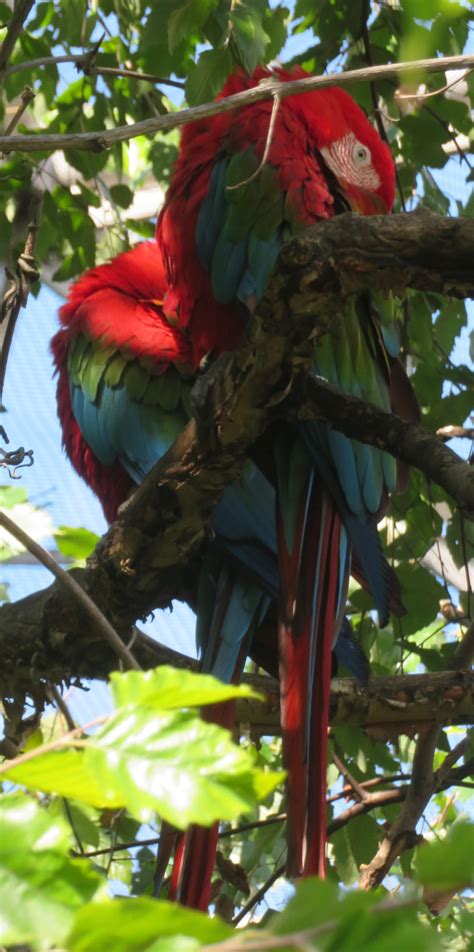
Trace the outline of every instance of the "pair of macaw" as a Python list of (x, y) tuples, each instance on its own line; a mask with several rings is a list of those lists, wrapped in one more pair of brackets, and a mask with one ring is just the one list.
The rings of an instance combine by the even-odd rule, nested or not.
[[(272, 103), (265, 101), (186, 126), (175, 171), (158, 223), (156, 243), (146, 243), (87, 273), (72, 288), (60, 314), (62, 326), (52, 343), (58, 374), (58, 406), (65, 448), (75, 468), (99, 496), (110, 521), (130, 489), (142, 479), (180, 433), (190, 416), (190, 391), (204, 361), (236, 348), (273, 272), (283, 241), (306, 227), (349, 208), (364, 215), (390, 211), (394, 196), (394, 168), (390, 152), (351, 97), (341, 89), (331, 88), (288, 97), (280, 102), (273, 135), (267, 143)], [(377, 448), (358, 443), (317, 420), (278, 427), (270, 453), (252, 452), (240, 480), (227, 488), (213, 516), (214, 534), (205, 551), (197, 591), (197, 637), (203, 669), (224, 680), (239, 680), (249, 652), (270, 670), (279, 669), (285, 766), (287, 770), (288, 872), (292, 876), (325, 875), (325, 785), (332, 648), (359, 675), (366, 671), (344, 615), (350, 567), (373, 593), (381, 624), (387, 623), (389, 608), (401, 610), (396, 583), (383, 557), (375, 524), (398, 480), (395, 460)], [(415, 413), (411, 388), (397, 359), (398, 335), (387, 301), (378, 310), (369, 294), (349, 299), (315, 349), (312, 373), (371, 403)], [(207, 908), (218, 831), (194, 828), (178, 841), (171, 892), (182, 903)], [(255, 86), (270, 73), (259, 67), (250, 79), (239, 70), (226, 82), (222, 97)], [(304, 71), (277, 69), (274, 81), (304, 77)], [(230, 723), (231, 708), (220, 708), (220, 722)], [(268, 638), (269, 624), (275, 618), (274, 635)]]

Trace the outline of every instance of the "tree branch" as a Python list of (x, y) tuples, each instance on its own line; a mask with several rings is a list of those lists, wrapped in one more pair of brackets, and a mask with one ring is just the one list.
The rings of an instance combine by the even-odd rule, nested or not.
[[(435, 716), (429, 718), (425, 728), (419, 728), (413, 762), (411, 782), (408, 787), (405, 800), (397, 818), (380, 844), (378, 850), (369, 864), (361, 868), (360, 887), (364, 889), (372, 889), (381, 883), (397, 857), (415, 845), (419, 838), (416, 832), (416, 827), (431, 797), (442, 785), (445, 778), (457, 760), (470, 749), (470, 738), (464, 737), (447, 756), (436, 772), (432, 767), (440, 730), (440, 724)], [(452, 661), (452, 668), (457, 677), (460, 673), (460, 666), (469, 662), (473, 647), (473, 624), (465, 633)], [(474, 678), (474, 672), (465, 672), (467, 677)], [(450, 672), (446, 672), (445, 676), (449, 677)], [(429, 675), (433, 680), (436, 675)], [(472, 713), (470, 723), (473, 719)]]
[(14, 6), (11, 19), (8, 26), (7, 32), (0, 50), (0, 73), (5, 69), (16, 42), (23, 28), (24, 23), (34, 3), (34, 0), (17, 0)]
[(40, 563), (44, 565), (75, 598), (100, 636), (105, 639), (125, 668), (141, 670), (133, 655), (117, 634), (104, 615), (100, 612), (95, 604), (70, 573), (64, 570), (58, 562), (41, 546), (3, 512), (0, 512), (0, 525), (23, 545)]
[[(327, 827), (327, 836), (329, 837), (338, 830), (345, 826), (354, 818), (372, 811), (377, 808), (406, 801), (409, 785), (402, 786), (368, 794), (363, 801), (354, 803), (332, 820)], [(448, 773), (437, 786), (436, 790), (444, 790), (461, 783), (464, 777), (471, 775), (474, 764), (474, 760), (470, 760), (467, 764)]]
[(474, 469), (441, 441), (429, 433), (420, 425), (409, 423), (398, 416), (373, 405), (369, 405), (358, 398), (345, 396), (335, 387), (322, 380), (308, 377), (304, 387), (309, 398), (299, 406), (298, 419), (323, 419), (331, 422), (334, 428), (364, 443), (377, 446), (389, 452), (397, 458), (421, 470), (453, 497), (459, 507), (466, 510), (466, 514), (474, 518)]
[[(471, 723), (474, 719), (474, 671), (458, 671), (413, 675), (402, 675), (384, 678), (372, 678), (364, 688), (351, 678), (334, 678), (331, 685), (330, 722), (332, 726), (343, 725), (360, 726), (370, 730), (372, 735), (385, 739), (403, 733), (412, 734), (433, 724)], [(242, 699), (238, 700), (236, 718), (239, 723), (251, 725), (253, 732), (263, 734), (267, 733), (276, 734), (280, 733), (278, 683), (267, 677), (246, 676), (245, 680), (263, 696), (264, 700)]]
[[(471, 262), (474, 258), (474, 222), (413, 214), (369, 219), (347, 215), (319, 225), (308, 236), (296, 239), (283, 249), (277, 271), (248, 328), (246, 339), (233, 355), (220, 358), (200, 380), (195, 400), (200, 423), (193, 420), (132, 496), (97, 547), (86, 569), (73, 575), (125, 641), (137, 619), (177, 598), (193, 601), (197, 561), (213, 511), (226, 485), (238, 477), (250, 449), (266, 426), (277, 417), (295, 413), (294, 392), (302, 392), (315, 341), (334, 322), (346, 296), (362, 286), (388, 287), (392, 278), (398, 290), (408, 284), (432, 287), (434, 273), (439, 287), (448, 286), (462, 294), (469, 285)], [(31, 680), (105, 676), (113, 664), (111, 653), (90, 629), (74, 602), (57, 584), (15, 604), (5, 604), (0, 610), (0, 649), (3, 660), (1, 687), (9, 693), (15, 683), (28, 690)], [(429, 470), (433, 478), (445, 485), (446, 460), (452, 460), (461, 483), (472, 481), (473, 471), (440, 443), (441, 463), (433, 467), (431, 447), (422, 460), (405, 451), (404, 458)], [(343, 277), (336, 282), (333, 249), (342, 233), (349, 236), (338, 259)], [(137, 658), (144, 667), (157, 663), (153, 650), (143, 642)], [(363, 420), (362, 410), (355, 421), (347, 416), (342, 429), (352, 436)], [(453, 485), (450, 489), (463, 505), (470, 502)], [(351, 247), (351, 275), (343, 269)], [(331, 403), (325, 410), (325, 418), (336, 416)], [(366, 420), (370, 422), (373, 408), (366, 406)], [(378, 433), (375, 442), (386, 445), (383, 434)], [(388, 449), (400, 453), (393, 440)]]
[(412, 780), (407, 792), (404, 803), (399, 815), (380, 845), (375, 855), (369, 864), (361, 867), (361, 873), (359, 884), (362, 889), (371, 889), (380, 884), (396, 859), (401, 853), (415, 845), (419, 838), (414, 830), (435, 788), (435, 780), (433, 772), (433, 761), (439, 734), (439, 724), (433, 724), (424, 732), (420, 732), (418, 736), (413, 763)]
[(163, 116), (159, 116), (128, 125), (118, 126), (111, 130), (105, 129), (94, 132), (71, 134), (45, 134), (17, 135), (7, 139), (0, 135), (0, 151), (13, 152), (54, 151), (60, 149), (72, 149), (96, 151), (100, 152), (117, 142), (127, 141), (140, 135), (150, 135), (171, 130), (203, 118), (207, 118), (273, 97), (276, 93), (282, 98), (292, 95), (334, 85), (349, 85), (357, 82), (399, 77), (408, 73), (412, 76), (448, 70), (474, 67), (474, 55), (462, 55), (377, 66), (280, 83), (276, 81), (259, 85), (251, 89), (217, 101)]
[(14, 331), (19, 314), (21, 308), (26, 306), (32, 284), (39, 279), (39, 274), (34, 257), (42, 203), (42, 196), (36, 192), (32, 192), (29, 214), (30, 219), (27, 228), (24, 250), (16, 262), (16, 273), (12, 274), (6, 267), (5, 272), (9, 284), (3, 296), (0, 313), (0, 401), (2, 396), (5, 374)]
[(20, 95), (20, 101), (14, 114), (4, 131), (4, 136), (10, 136), (30, 103), (35, 98), (35, 94), (29, 86), (26, 86)]
[(7, 67), (4, 72), (5, 77), (21, 71), (31, 71), (46, 66), (73, 63), (78, 69), (83, 70), (86, 75), (105, 75), (128, 78), (152, 83), (158, 85), (167, 85), (178, 88), (184, 89), (184, 82), (124, 68), (119, 68), (91, 65), (98, 51), (93, 46), (92, 50), (79, 54), (65, 54), (42, 57), (32, 60), (13, 64)]

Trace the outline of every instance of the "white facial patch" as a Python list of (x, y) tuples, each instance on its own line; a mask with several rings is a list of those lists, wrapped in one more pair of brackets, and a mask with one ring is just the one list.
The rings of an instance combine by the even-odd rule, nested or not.
[(381, 184), (380, 179), (373, 165), (370, 149), (358, 140), (352, 131), (334, 142), (330, 147), (323, 147), (319, 150), (327, 166), (339, 180), (359, 187), (371, 191), (377, 190)]

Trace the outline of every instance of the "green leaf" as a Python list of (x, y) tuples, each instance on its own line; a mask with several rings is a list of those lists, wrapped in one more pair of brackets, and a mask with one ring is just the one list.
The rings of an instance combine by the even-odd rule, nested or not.
[(273, 916), (269, 923), (273, 932), (277, 935), (283, 935), (293, 932), (298, 932), (318, 925), (336, 917), (338, 913), (339, 903), (339, 891), (337, 885), (331, 882), (309, 878), (298, 883), (295, 895), (282, 913)]
[(134, 196), (132, 191), (128, 186), (121, 184), (111, 186), (110, 190), (110, 194), (113, 202), (123, 208), (126, 209), (132, 204)]
[(186, 0), (186, 2), (173, 11), (170, 16), (168, 22), (168, 40), (170, 52), (174, 53), (180, 42), (186, 39), (188, 35), (195, 32), (199, 32), (207, 19), (217, 6), (219, 0)]
[[(340, 892), (336, 884), (308, 878), (298, 884), (295, 894), (284, 911), (270, 918), (267, 924), (273, 933), (279, 936), (294, 933), (300, 936), (304, 932), (304, 947), (342, 952), (354, 952), (362, 949), (366, 952), (399, 952), (401, 948), (426, 952), (440, 948), (439, 944), (433, 941), (433, 933), (418, 921), (416, 908), (409, 908), (404, 904), (382, 902), (376, 894), (359, 891)], [(291, 952), (291, 938), (284, 952)]]
[(114, 672), (111, 676), (111, 687), (116, 706), (135, 704), (140, 708), (146, 707), (159, 711), (169, 711), (187, 707), (198, 707), (202, 705), (212, 704), (238, 697), (254, 698), (258, 696), (248, 685), (235, 686), (223, 683), (213, 676), (196, 673), (164, 665), (146, 672), (130, 671), (123, 673)]
[(287, 28), (291, 15), (289, 9), (283, 6), (279, 6), (272, 10), (267, 7), (263, 21), (265, 32), (269, 38), (269, 42), (265, 52), (267, 62), (276, 57), (282, 48), (286, 40), (287, 34)]
[(231, 36), (237, 59), (249, 74), (253, 72), (257, 64), (265, 61), (265, 52), (271, 38), (265, 31), (262, 22), (262, 17), (265, 5), (258, 0), (239, 0), (239, 3), (233, 4), (230, 15), (230, 21), (232, 25), (232, 31)]
[(410, 115), (403, 118), (400, 123), (400, 127), (403, 132), (403, 148), (405, 159), (419, 165), (426, 165), (432, 168), (441, 168), (446, 164), (447, 158), (441, 147), (449, 139), (449, 135), (443, 127), (431, 114), (422, 109), (417, 115)]
[(424, 886), (437, 889), (441, 892), (453, 889), (462, 889), (474, 886), (474, 824), (460, 821), (451, 826), (445, 839), (422, 845), (417, 849), (415, 859), (417, 878)]
[(206, 723), (192, 713), (174, 713), (160, 715), (150, 709), (138, 710), (131, 705), (120, 709), (88, 743), (86, 763), (106, 795), (119, 797), (132, 815), (147, 822), (155, 811), (182, 830), (192, 822), (210, 826), (216, 819), (231, 819), (252, 807), (257, 797), (262, 798), (276, 786), (281, 776), (256, 770), (251, 756), (232, 742), (230, 733), (215, 725)]
[(81, 269), (80, 263), (76, 251), (66, 256), (60, 266), (55, 272), (52, 279), (59, 282), (67, 281), (79, 273), (80, 273)]
[(79, 560), (87, 558), (93, 550), (99, 540), (99, 536), (89, 530), (81, 528), (65, 526), (59, 526), (54, 534), (57, 546), (60, 552), (67, 557)]
[(412, 565), (407, 562), (405, 564), (397, 566), (397, 575), (401, 585), (403, 602), (407, 610), (407, 614), (403, 621), (403, 629), (405, 634), (410, 634), (429, 624), (432, 620), (440, 600), (446, 597), (445, 589), (429, 572), (420, 565)]
[(10, 486), (0, 486), (0, 506), (3, 508), (11, 508), (19, 504), (27, 502), (28, 498), (28, 494), (25, 488), (17, 486)]
[(38, 747), (38, 755), (27, 762), (9, 768), (7, 776), (12, 780), (25, 786), (29, 789), (55, 794), (99, 808), (118, 808), (123, 806), (123, 798), (116, 792), (103, 790), (88, 767), (83, 751), (69, 750), (42, 752)]
[(358, 869), (353, 854), (347, 827), (343, 827), (331, 836), (331, 843), (333, 847), (337, 872), (342, 882), (348, 885), (357, 881), (358, 875)]
[(232, 69), (232, 59), (229, 49), (226, 47), (222, 49), (204, 51), (195, 66), (190, 69), (186, 82), (186, 98), (190, 105), (196, 105), (214, 99), (219, 92)]
[(127, 219), (126, 224), (129, 230), (139, 235), (145, 239), (154, 239), (156, 231), (156, 224), (152, 222), (144, 220), (140, 221), (132, 219)]
[(7, 777), (30, 788), (54, 793), (98, 807), (125, 807), (138, 821), (148, 821), (155, 811), (181, 829), (194, 822), (209, 826), (218, 819), (231, 819), (252, 808), (257, 799), (264, 799), (282, 779), (282, 775), (256, 767), (254, 750), (244, 750), (233, 743), (230, 732), (187, 711), (175, 710), (176, 705), (186, 706), (212, 702), (239, 695), (248, 696), (251, 692), (222, 685), (213, 678), (165, 668), (145, 673), (135, 672), (112, 676), (113, 692), (120, 706), (93, 735), (80, 740), (64, 740), (80, 749), (45, 751), (38, 747), (28, 761), (8, 768)]
[(71, 844), (66, 825), (58, 819), (54, 819), (32, 799), (22, 794), (3, 796), (0, 805), (0, 906), (2, 913), (0, 920), (0, 943), (8, 946), (26, 943), (34, 949), (45, 949), (62, 941), (70, 928), (74, 914), (95, 895), (102, 881), (85, 860), (69, 858)]
[[(211, 943), (224, 940), (233, 936), (233, 929), (215, 917), (211, 919), (203, 913), (187, 909), (166, 901), (157, 901), (144, 897), (130, 900), (118, 899), (110, 902), (92, 903), (78, 913), (67, 942), (68, 952), (98, 952), (103, 949), (109, 949), (115, 952), (155, 952), (159, 949), (163, 952), (186, 952), (199, 949), (202, 943)], [(182, 944), (183, 936), (197, 940), (193, 943)]]

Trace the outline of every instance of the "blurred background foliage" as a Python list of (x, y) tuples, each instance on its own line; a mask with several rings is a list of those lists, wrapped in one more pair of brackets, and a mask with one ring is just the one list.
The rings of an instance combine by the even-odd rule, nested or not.
[[(473, 14), (470, 4), (448, 0), (298, 0), (282, 4), (267, 0), (68, 0), (67, 6), (54, 0), (35, 3), (1, 78), (0, 120), (6, 129), (26, 85), (36, 93), (16, 132), (79, 133), (127, 124), (212, 100), (236, 64), (249, 71), (276, 58), (285, 65), (297, 63), (317, 73), (474, 51)], [(177, 156), (179, 132), (136, 138), (103, 152), (12, 153), (0, 161), (0, 259), (12, 268), (24, 244), (32, 192), (40, 189), (44, 199), (36, 253), (44, 280), (61, 289), (84, 270), (153, 235), (156, 213)], [(381, 528), (387, 553), (401, 581), (407, 615), (379, 632), (368, 596), (353, 583), (350, 592), (349, 616), (377, 675), (437, 671), (448, 668), (455, 646), (472, 620), (473, 601), (469, 570), (474, 544), (473, 526), (422, 473), (412, 472), (408, 489), (395, 498)], [(425, 207), (444, 215), (472, 215), (474, 211), (472, 106), (474, 102), (474, 77), (440, 73), (419, 76), (409, 72), (399, 81), (358, 82), (349, 89), (390, 143), (397, 166), (397, 210)], [(430, 432), (451, 425), (465, 430), (451, 445), (467, 460), (471, 451), (474, 341), (472, 311), (462, 302), (412, 291), (398, 304), (405, 361)], [(228, 920), (282, 867), (285, 851), (283, 822), (260, 822), (280, 815), (285, 804), (280, 789), (244, 817), (253, 827), (222, 838), (215, 892), (216, 909)], [(354, 799), (333, 759), (339, 757), (356, 781), (393, 789), (410, 777), (414, 746), (413, 738), (373, 738), (352, 727), (332, 730), (328, 815), (329, 823)], [(400, 807), (392, 802), (347, 822), (330, 839), (330, 883), (352, 886)], [(85, 850), (134, 841), (140, 824), (125, 813), (105, 813), (79, 801), (66, 807), (60, 798), (46, 798), (49, 817), (62, 814)], [(474, 917), (467, 892), (453, 893), (434, 921), (425, 910), (416, 921), (416, 948), (468, 949)], [(94, 861), (122, 893), (137, 895), (151, 893), (156, 846), (144, 845), (102, 854)], [(370, 932), (371, 918), (362, 900), (348, 911), (344, 936), (331, 928), (318, 941), (318, 948), (397, 948), (412, 935), (406, 915), (392, 922), (391, 944)], [(419, 829), (426, 840), (442, 841), (472, 810), (472, 785), (466, 772), (458, 785), (435, 795)], [(4, 489), (1, 502), (33, 532), (49, 534), (23, 491)], [(384, 887), (411, 896), (412, 881), (424, 882), (411, 850), (397, 861)], [(55, 539), (67, 558), (82, 559), (95, 540), (87, 534), (62, 528)], [(102, 948), (94, 932), (105, 913), (102, 909), (94, 926), (86, 917), (77, 924), (69, 949)], [(280, 740), (265, 738), (257, 743), (259, 764), (273, 770), (280, 766)], [(440, 735), (436, 766), (465, 731), (449, 726)], [(279, 878), (264, 901), (273, 906), (287, 902), (290, 891)], [(117, 947), (125, 950), (165, 948), (135, 937)], [(12, 5), (0, 1), (0, 42), (7, 31)], [(182, 933), (194, 937), (192, 950), (213, 937), (182, 925)], [(46, 949), (43, 934), (27, 938), (18, 930), (15, 941)], [(304, 929), (304, 903), (295, 900), (294, 924)], [(445, 868), (447, 852), (433, 855), (433, 870)], [(362, 924), (357, 946), (348, 939), (357, 918)], [(145, 79), (117, 74), (116, 70), (152, 74)], [(448, 853), (454, 857), (463, 837), (453, 838)], [(2, 537), (3, 558), (16, 556)], [(90, 897), (90, 880), (86, 880), (84, 901)], [(472, 762), (472, 748), (460, 763)], [(147, 837), (157, 832), (152, 822)]]

